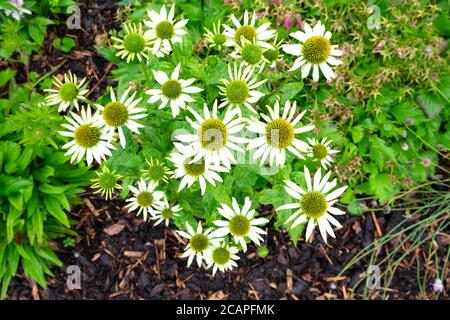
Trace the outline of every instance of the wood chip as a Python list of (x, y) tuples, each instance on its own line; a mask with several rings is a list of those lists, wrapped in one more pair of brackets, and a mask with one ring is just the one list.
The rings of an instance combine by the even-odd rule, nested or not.
[(286, 273), (286, 283), (287, 287), (286, 291), (289, 293), (293, 292), (292, 291), (293, 285), (293, 273), (291, 269), (289, 268), (287, 268)]
[(114, 224), (104, 229), (103, 231), (109, 235), (109, 236), (113, 236), (118, 234), (122, 232), (125, 227), (125, 225), (121, 224)]
[(226, 296), (222, 290), (219, 291), (215, 292), (208, 296), (208, 299), (211, 300), (222, 300), (226, 299), (227, 295)]
[(91, 259), (92, 262), (94, 262), (100, 258), (101, 257), (101, 253), (98, 253), (94, 254), (94, 255)]
[(141, 257), (144, 253), (145, 252), (139, 251), (124, 251), (123, 255), (126, 257), (132, 257), (137, 258)]

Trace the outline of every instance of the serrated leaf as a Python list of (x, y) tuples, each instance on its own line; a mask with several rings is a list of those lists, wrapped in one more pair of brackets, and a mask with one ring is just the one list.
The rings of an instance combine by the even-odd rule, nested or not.
[(416, 100), (419, 105), (424, 111), (429, 118), (433, 119), (437, 117), (440, 113), (444, 107), (444, 106), (441, 102), (437, 96), (430, 92), (428, 92), (424, 90), (419, 90), (419, 94), (416, 98)]

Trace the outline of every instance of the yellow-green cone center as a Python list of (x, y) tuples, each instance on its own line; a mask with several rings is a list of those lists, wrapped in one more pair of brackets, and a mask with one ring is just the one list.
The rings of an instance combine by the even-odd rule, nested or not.
[(226, 248), (222, 247), (217, 247), (219, 248), (215, 248), (212, 253), (212, 259), (216, 264), (220, 265), (224, 265), (230, 261), (231, 255), (230, 251)]
[(99, 128), (94, 126), (91, 124), (80, 125), (75, 131), (74, 134), (74, 139), (77, 144), (82, 147), (87, 149), (96, 146), (99, 142), (101, 137), (101, 133)]
[(323, 36), (312, 36), (305, 41), (302, 48), (302, 53), (306, 61), (315, 64), (319, 64), (325, 61), (329, 57), (331, 50), (331, 46), (330, 41)]
[(70, 102), (76, 99), (78, 95), (79, 91), (77, 86), (74, 83), (68, 82), (63, 84), (59, 87), (58, 93), (60, 98), (65, 102)]
[(102, 116), (106, 124), (113, 127), (120, 127), (124, 125), (127, 121), (129, 116), (127, 107), (124, 104), (120, 102), (109, 102), (104, 108), (102, 114)]
[(184, 164), (184, 168), (187, 174), (192, 177), (197, 177), (203, 175), (205, 171), (205, 164), (202, 158), (201, 160), (191, 163), (189, 162), (193, 160), (191, 159), (186, 159), (185, 163)]
[(201, 125), (199, 129), (199, 137), (202, 147), (206, 149), (211, 151), (215, 151), (219, 150), (225, 146), (227, 141), (227, 128), (225, 124), (221, 120), (217, 119), (209, 119), (204, 121)]
[(251, 42), (255, 40), (257, 36), (256, 29), (253, 27), (249, 25), (243, 25), (236, 30), (235, 35), (235, 42), (240, 45), (241, 45), (241, 38), (243, 37), (247, 40), (251, 41)]
[(267, 143), (273, 147), (280, 148), (280, 149), (289, 147), (293, 142), (295, 135), (293, 126), (287, 121), (281, 118), (269, 122), (266, 126), (266, 137)]
[(171, 209), (167, 208), (165, 209), (163, 209), (161, 213), (162, 218), (167, 219), (171, 219), (173, 216), (173, 211)]
[(326, 146), (322, 144), (317, 144), (312, 147), (312, 152), (315, 159), (321, 160), (325, 159), (328, 154), (328, 152)]
[(164, 177), (165, 173), (163, 166), (159, 165), (151, 165), (146, 171), (145, 169), (145, 173), (148, 178), (153, 181), (159, 181)]
[(101, 189), (106, 190), (114, 189), (115, 186), (117, 181), (114, 175), (110, 173), (104, 173), (99, 177), (98, 182), (98, 183), (101, 188)]
[(163, 39), (171, 39), (174, 34), (174, 28), (173, 24), (168, 21), (162, 21), (158, 23), (156, 27), (156, 34), (158, 38)]
[(235, 104), (240, 104), (244, 103), (247, 99), (249, 95), (249, 86), (244, 81), (240, 80), (231, 80), (226, 87), (226, 96), (230, 103)]
[(230, 233), (234, 236), (241, 237), (246, 236), (249, 232), (251, 227), (250, 222), (248, 218), (242, 215), (236, 215), (230, 219), (229, 224)]
[(145, 47), (145, 41), (144, 37), (140, 34), (136, 33), (130, 33), (125, 36), (123, 43), (125, 50), (132, 53), (139, 53), (143, 51)]
[(208, 248), (209, 242), (209, 241), (206, 235), (202, 234), (196, 234), (192, 236), (190, 240), (190, 245), (191, 249), (197, 253), (201, 252)]
[(220, 33), (213, 36), (215, 37), (213, 39), (215, 44), (219, 45), (223, 45), (226, 41), (226, 36), (224, 34)]
[(277, 59), (279, 55), (279, 50), (277, 49), (268, 49), (270, 50), (266, 50), (263, 54), (266, 59), (270, 61), (273, 61)]
[(316, 219), (322, 216), (327, 212), (328, 206), (325, 196), (321, 193), (316, 191), (309, 191), (302, 195), (302, 197), (300, 200), (300, 205), (303, 212), (310, 218), (314, 218)]
[(263, 53), (261, 49), (258, 45), (252, 44), (247, 44), (242, 47), (242, 49), (241, 54), (244, 61), (250, 64), (256, 64), (260, 62), (263, 56)]
[(178, 80), (167, 80), (162, 86), (162, 93), (166, 98), (171, 99), (171, 100), (176, 99), (181, 95), (182, 91), (182, 87)]
[(142, 191), (137, 195), (136, 200), (140, 207), (148, 207), (152, 205), (153, 201), (153, 197), (151, 193), (147, 191)]

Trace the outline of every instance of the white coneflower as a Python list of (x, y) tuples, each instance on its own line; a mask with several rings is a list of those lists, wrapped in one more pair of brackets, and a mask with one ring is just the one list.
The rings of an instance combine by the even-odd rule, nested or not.
[(284, 56), (281, 52), (282, 44), (284, 42), (283, 40), (277, 41), (277, 38), (278, 34), (274, 37), (273, 44), (273, 49), (267, 49), (263, 54), (265, 58), (269, 61), (269, 68), (274, 68), (277, 64), (277, 63), (282, 61), (284, 60)]
[(291, 103), (286, 101), (282, 115), (280, 117), (280, 111), (279, 102), (276, 101), (273, 110), (269, 105), (267, 108), (270, 116), (260, 113), (263, 121), (252, 118), (249, 122), (248, 131), (259, 134), (259, 138), (249, 139), (248, 150), (257, 149), (253, 156), (254, 159), (260, 159), (261, 166), (265, 163), (266, 159), (270, 159), (271, 166), (275, 162), (277, 166), (284, 166), (286, 159), (286, 150), (290, 151), (299, 158), (304, 159), (301, 152), (307, 152), (308, 145), (303, 141), (298, 139), (295, 135), (315, 129), (313, 125), (298, 126), (299, 122), (307, 110), (305, 110), (296, 116), (296, 102)]
[(91, 114), (91, 110), (88, 106), (86, 109), (81, 108), (81, 115), (71, 113), (71, 117), (65, 116), (65, 119), (70, 123), (61, 125), (69, 131), (58, 131), (62, 135), (74, 139), (61, 147), (68, 150), (65, 155), (72, 155), (70, 162), (74, 161), (79, 162), (86, 155), (87, 164), (90, 165), (94, 159), (100, 164), (102, 160), (106, 160), (106, 156), (111, 156), (111, 150), (116, 148), (108, 142), (106, 131), (102, 127), (103, 123), (100, 115), (97, 113), (93, 115)]
[(31, 15), (32, 13), (31, 11), (23, 7), (24, 1), (22, 0), (9, 0), (9, 4), (15, 7), (17, 9), (15, 10), (4, 9), (5, 15), (10, 16), (10, 15), (16, 20), (20, 20), (23, 14), (26, 14)]
[(230, 55), (234, 59), (240, 60), (246, 65), (250, 65), (261, 72), (266, 64), (269, 63), (264, 54), (268, 49), (260, 46), (254, 41), (249, 41), (244, 38), (241, 42), (241, 44), (236, 44), (235, 49)]
[(152, 181), (157, 182), (158, 182), (162, 181), (167, 183), (169, 180), (169, 178), (172, 173), (169, 168), (165, 165), (165, 163), (152, 158), (148, 159), (146, 159), (146, 164), (147, 164), (146, 168), (142, 169), (141, 170), (143, 177)]
[(147, 101), (150, 103), (154, 103), (160, 100), (159, 110), (168, 105), (170, 105), (174, 119), (179, 113), (181, 109), (186, 109), (186, 103), (194, 102), (195, 100), (189, 95), (203, 91), (203, 89), (190, 85), (197, 80), (193, 78), (187, 80), (179, 79), (181, 65), (179, 63), (172, 73), (170, 79), (166, 73), (162, 71), (153, 71), (155, 79), (161, 85), (161, 89), (150, 89), (145, 92), (152, 97)]
[(250, 110), (256, 114), (256, 110), (253, 108), (252, 104), (256, 103), (260, 98), (264, 96), (264, 93), (255, 90), (267, 81), (267, 78), (258, 82), (256, 74), (254, 77), (254, 68), (250, 65), (246, 66), (242, 62), (238, 67), (236, 63), (234, 63), (233, 70), (230, 64), (228, 66), (228, 71), (229, 79), (222, 79), (223, 86), (220, 86), (220, 93), (224, 99), (220, 104), (218, 108), (222, 108), (226, 106), (230, 106), (238, 109), (239, 115), (241, 115), (241, 106), (245, 106)]
[(146, 109), (137, 107), (138, 103), (143, 99), (141, 98), (135, 99), (136, 91), (129, 97), (130, 88), (127, 88), (118, 101), (112, 88), (110, 92), (111, 101), (104, 106), (96, 104), (96, 106), (101, 112), (102, 117), (108, 136), (110, 142), (115, 132), (118, 131), (120, 143), (124, 149), (126, 145), (126, 140), (123, 129), (126, 128), (139, 135), (139, 128), (146, 127), (136, 121), (147, 116)]
[(266, 234), (266, 232), (257, 226), (266, 224), (269, 220), (265, 218), (255, 218), (255, 209), (250, 210), (251, 206), (251, 200), (246, 196), (244, 206), (241, 210), (235, 198), (232, 199), (232, 208), (226, 204), (222, 203), (220, 208), (218, 208), (219, 213), (227, 220), (217, 220), (213, 222), (219, 228), (213, 233), (217, 237), (222, 237), (228, 234), (232, 235), (235, 242), (240, 244), (245, 252), (247, 249), (246, 238), (248, 237), (250, 240), (258, 245), (263, 241), (261, 234)]
[(207, 264), (207, 270), (213, 266), (212, 273), (214, 277), (218, 269), (221, 273), (229, 271), (238, 266), (237, 265), (236, 261), (240, 259), (237, 255), (238, 249), (234, 247), (226, 245), (224, 242), (216, 242), (206, 251), (205, 256), (205, 260)]
[(178, 189), (178, 193), (185, 188), (190, 188), (197, 180), (199, 183), (202, 196), (206, 190), (206, 182), (208, 182), (215, 187), (215, 182), (221, 182), (223, 181), (217, 172), (229, 172), (227, 168), (220, 166), (213, 166), (206, 164), (204, 158), (193, 161), (198, 153), (190, 144), (186, 146), (179, 143), (173, 143), (178, 151), (172, 152), (169, 157), (169, 160), (173, 162), (176, 167), (173, 177), (177, 179), (182, 178)]
[(208, 106), (204, 103), (203, 113), (203, 117), (190, 107), (188, 109), (196, 119), (193, 120), (188, 117), (186, 118), (196, 132), (193, 134), (184, 134), (176, 136), (175, 138), (185, 143), (192, 143), (193, 148), (197, 151), (197, 155), (193, 158), (193, 163), (204, 157), (207, 165), (214, 163), (217, 167), (222, 163), (226, 168), (230, 168), (232, 163), (237, 163), (232, 151), (244, 152), (237, 144), (247, 143), (247, 139), (238, 136), (245, 126), (243, 118), (237, 116), (237, 110), (228, 108), (225, 113), (223, 119), (219, 118), (218, 113), (217, 99), (213, 104), (212, 112), (210, 113)]
[(339, 228), (343, 226), (332, 216), (334, 215), (343, 215), (345, 212), (333, 206), (338, 201), (337, 198), (346, 190), (347, 186), (341, 187), (332, 191), (336, 186), (336, 178), (331, 182), (327, 182), (332, 172), (328, 172), (322, 179), (320, 167), (312, 179), (306, 165), (304, 168), (307, 190), (303, 190), (302, 188), (291, 181), (285, 180), (285, 191), (299, 202), (283, 205), (275, 210), (298, 209), (287, 219), (286, 224), (293, 220), (294, 222), (290, 228), (294, 228), (298, 225), (307, 222), (306, 235), (306, 241), (310, 238), (316, 224), (318, 224), (320, 232), (324, 241), (327, 242), (327, 233), (335, 239), (335, 235), (331, 224)]
[(255, 26), (256, 22), (256, 12), (254, 12), (250, 19), (247, 9), (243, 17), (243, 24), (233, 15), (231, 16), (231, 20), (234, 25), (236, 29), (234, 29), (224, 24), (225, 34), (230, 41), (230, 45), (240, 45), (242, 38), (244, 38), (250, 41), (255, 41), (259, 46), (271, 49), (272, 47), (267, 41), (273, 38), (276, 32), (275, 30), (269, 30), (270, 22), (265, 23), (258, 27)]
[(144, 24), (150, 29), (146, 31), (145, 35), (153, 41), (152, 53), (159, 58), (169, 54), (172, 50), (172, 44), (182, 42), (182, 36), (188, 33), (184, 29), (189, 19), (181, 20), (175, 23), (174, 17), (175, 13), (175, 7), (173, 3), (168, 15), (164, 4), (161, 8), (159, 13), (150, 9), (147, 13), (150, 20), (144, 20)]
[(151, 41), (145, 34), (141, 23), (135, 24), (130, 23), (126, 23), (122, 26), (125, 32), (125, 35), (123, 39), (116, 37), (112, 37), (112, 41), (116, 42), (113, 46), (120, 51), (116, 55), (122, 59), (126, 60), (127, 63), (137, 58), (140, 63), (146, 59), (148, 63), (149, 56), (148, 54), (151, 50)]
[(201, 268), (202, 264), (206, 250), (216, 241), (214, 236), (211, 234), (212, 229), (210, 228), (203, 230), (201, 223), (199, 221), (196, 231), (192, 228), (190, 224), (186, 222), (186, 228), (187, 232), (181, 231), (176, 231), (179, 235), (189, 240), (185, 250), (181, 257), (184, 258), (188, 258), (187, 265), (189, 267), (194, 259), (195, 258), (198, 265)]
[(79, 107), (78, 100), (85, 101), (85, 95), (88, 91), (85, 87), (86, 78), (84, 78), (78, 83), (77, 76), (73, 74), (69, 70), (69, 74), (64, 74), (64, 79), (65, 80), (61, 81), (56, 77), (53, 78), (53, 83), (58, 89), (45, 89), (44, 91), (52, 93), (46, 97), (46, 103), (49, 105), (55, 105), (59, 104), (58, 110), (59, 112), (64, 111), (70, 106), (74, 106), (78, 111)]
[(320, 142), (313, 138), (307, 138), (309, 146), (308, 147), (307, 156), (312, 158), (316, 161), (320, 161), (322, 167), (326, 170), (334, 160), (331, 155), (338, 153), (338, 150), (331, 149), (330, 145), (333, 140), (327, 140), (327, 138), (323, 138)]
[(165, 221), (165, 225), (168, 226), (170, 222), (170, 220), (174, 218), (172, 217), (177, 217), (179, 216), (178, 212), (179, 212), (183, 209), (178, 205), (170, 205), (166, 197), (164, 197), (162, 201), (155, 203), (154, 207), (155, 211), (155, 215), (150, 219), (155, 220), (155, 226), (158, 225), (164, 221)]
[(224, 45), (226, 46), (230, 46), (234, 43), (233, 42), (229, 40), (221, 30), (221, 24), (220, 20), (216, 23), (218, 24), (213, 24), (213, 26), (212, 31), (205, 27), (205, 32), (206, 32), (204, 36), (210, 48), (217, 48), (220, 50)]
[(101, 193), (101, 196), (107, 200), (111, 199), (113, 194), (116, 189), (119, 190), (122, 188), (118, 181), (122, 178), (121, 175), (115, 173), (115, 171), (111, 171), (106, 165), (101, 169), (96, 170), (97, 178), (90, 180), (94, 183), (91, 186), (92, 189), (96, 189), (93, 193)]
[(152, 217), (156, 214), (155, 205), (157, 203), (164, 197), (164, 193), (161, 191), (156, 191), (157, 184), (150, 180), (147, 185), (146, 180), (142, 179), (137, 183), (137, 188), (133, 186), (129, 186), (130, 190), (134, 195), (125, 201), (130, 203), (125, 206), (131, 211), (138, 209), (137, 215), (143, 213), (144, 222), (148, 220), (147, 216), (149, 212)]
[(342, 61), (335, 58), (342, 55), (342, 51), (337, 49), (337, 45), (331, 45), (330, 40), (332, 34), (329, 30), (325, 32), (325, 27), (318, 21), (313, 29), (305, 22), (304, 27), (305, 31), (298, 31), (290, 34), (290, 36), (301, 42), (301, 44), (286, 44), (282, 46), (284, 51), (287, 53), (298, 57), (289, 71), (294, 71), (301, 67), (302, 78), (306, 78), (309, 74), (312, 67), (312, 74), (314, 82), (319, 80), (319, 68), (322, 72), (327, 80), (333, 80), (336, 76), (330, 65), (334, 66), (342, 64)]

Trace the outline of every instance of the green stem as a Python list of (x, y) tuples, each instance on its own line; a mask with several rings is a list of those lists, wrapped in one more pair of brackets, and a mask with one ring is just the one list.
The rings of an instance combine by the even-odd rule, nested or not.
[(146, 80), (145, 83), (148, 87), (149, 86), (151, 81), (150, 78), (150, 76), (148, 72), (147, 66), (143, 60), (141, 63), (141, 69), (143, 72)]

